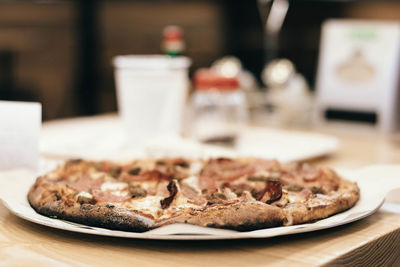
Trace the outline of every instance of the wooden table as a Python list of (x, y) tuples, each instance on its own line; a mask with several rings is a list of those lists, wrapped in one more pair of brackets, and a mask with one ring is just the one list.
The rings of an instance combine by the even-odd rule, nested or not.
[[(88, 265), (103, 266), (120, 265), (143, 266), (284, 266), (316, 266), (321, 265), (376, 266), (400, 266), (400, 205), (399, 191), (388, 195), (387, 202), (397, 203), (393, 212), (382, 209), (366, 219), (331, 229), (309, 233), (265, 239), (214, 241), (157, 241), (114, 238), (67, 232), (30, 223), (11, 214), (4, 206), (0, 203), (0, 266), (33, 266), (68, 265), (81, 266)], [(334, 167), (359, 167), (370, 164), (381, 163), (400, 163), (400, 141), (395, 137), (380, 137), (355, 133), (334, 133), (341, 140), (341, 147), (335, 155), (312, 160), (313, 162)]]

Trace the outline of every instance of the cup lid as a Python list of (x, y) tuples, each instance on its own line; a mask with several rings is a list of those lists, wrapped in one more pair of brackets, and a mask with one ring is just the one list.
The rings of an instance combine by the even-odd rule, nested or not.
[(163, 55), (120, 55), (122, 56), (117, 56), (113, 58), (113, 63), (114, 67), (119, 68), (128, 68), (147, 69), (151, 70), (156, 69), (183, 69), (188, 68), (191, 64), (191, 60), (187, 57), (182, 56), (174, 57), (167, 56)]

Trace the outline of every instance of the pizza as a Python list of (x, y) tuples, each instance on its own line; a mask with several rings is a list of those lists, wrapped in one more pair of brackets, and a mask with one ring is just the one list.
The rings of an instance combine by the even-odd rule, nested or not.
[(251, 158), (214, 158), (206, 160), (199, 160), (179, 158), (163, 158), (159, 159), (141, 159), (123, 163), (103, 161), (69, 160), (52, 171), (38, 177), (28, 193), (28, 202), (40, 214), (54, 218), (66, 220), (92, 226), (127, 231), (142, 232), (166, 225), (180, 223), (245, 231), (281, 226), (295, 225), (322, 219), (350, 208), (358, 201), (360, 194), (357, 184), (341, 177), (333, 169), (301, 163), (282, 164), (275, 160), (270, 160)]

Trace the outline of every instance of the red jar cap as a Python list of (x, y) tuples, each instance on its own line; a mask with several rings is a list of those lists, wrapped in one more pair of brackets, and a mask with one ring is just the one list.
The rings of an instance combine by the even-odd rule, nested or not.
[(183, 32), (181, 28), (177, 26), (168, 26), (164, 28), (163, 32), (163, 36), (164, 40), (168, 41), (172, 41), (181, 40), (183, 35)]
[(196, 90), (200, 90), (202, 91), (207, 90), (211, 90), (230, 91), (239, 89), (239, 82), (237, 77), (227, 77), (220, 74), (214, 71), (206, 69), (202, 69), (195, 72), (194, 77), (194, 86)]

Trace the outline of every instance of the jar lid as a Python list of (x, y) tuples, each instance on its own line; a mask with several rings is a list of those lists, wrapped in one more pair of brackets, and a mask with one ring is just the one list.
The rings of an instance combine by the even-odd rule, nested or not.
[(163, 39), (168, 41), (172, 41), (181, 40), (183, 35), (183, 31), (179, 26), (171, 25), (166, 27), (165, 27), (163, 31)]
[(237, 77), (227, 77), (220, 74), (214, 71), (206, 69), (201, 69), (195, 72), (194, 79), (194, 86), (196, 90), (211, 90), (230, 91), (239, 89), (239, 82)]
[(159, 69), (157, 70), (164, 69), (184, 69), (190, 67), (191, 61), (189, 58), (181, 56), (171, 58), (173, 57), (162, 55), (124, 55), (122, 56), (116, 56), (113, 60), (113, 64), (116, 68), (143, 69), (150, 70)]

